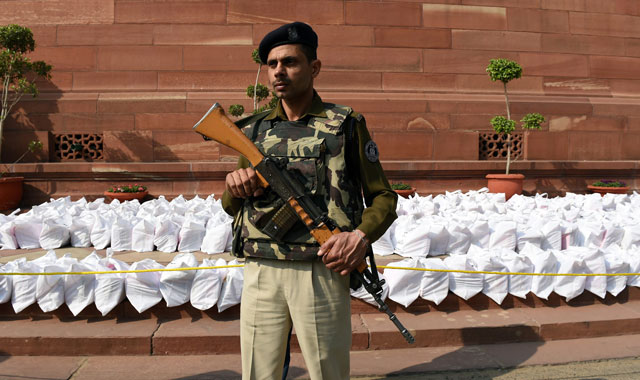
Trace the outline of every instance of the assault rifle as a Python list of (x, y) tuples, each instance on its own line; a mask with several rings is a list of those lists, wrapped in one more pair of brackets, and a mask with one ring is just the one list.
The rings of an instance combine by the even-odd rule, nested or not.
[[(203, 117), (193, 128), (195, 132), (199, 133), (206, 139), (211, 139), (232, 149), (246, 157), (256, 170), (260, 186), (264, 188), (269, 187), (291, 207), (281, 208), (273, 218), (273, 222), (266, 226), (267, 231), (263, 231), (278, 240), (288, 228), (291, 219), (287, 213), (293, 213), (303, 222), (317, 242), (321, 245), (333, 235), (342, 232), (335, 224), (313, 201), (304, 191), (304, 187), (282, 167), (281, 163), (273, 158), (264, 156), (249, 138), (226, 116), (222, 108), (216, 102)], [(372, 296), (379, 306), (379, 310), (386, 313), (404, 337), (410, 343), (414, 343), (414, 338), (411, 334), (401, 323), (381, 298), (383, 281), (369, 270), (365, 260), (360, 264), (352, 273)]]

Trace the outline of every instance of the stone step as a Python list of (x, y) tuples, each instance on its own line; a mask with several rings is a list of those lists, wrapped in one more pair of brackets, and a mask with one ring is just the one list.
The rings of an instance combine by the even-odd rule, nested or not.
[[(553, 307), (447, 311), (433, 311), (418, 313), (397, 312), (397, 316), (416, 338), (415, 345), (409, 345), (384, 314), (352, 314), (353, 351), (361, 351), (461, 346), (523, 342), (544, 342), (558, 340), (640, 334), (640, 301), (630, 301), (609, 305), (601, 304)], [(178, 313), (171, 318), (152, 315), (145, 319), (134, 319), (106, 317), (73, 318), (41, 317), (28, 317), (0, 318), (0, 352), (9, 355), (69, 356), (78, 355), (186, 355), (235, 354), (239, 352), (239, 320), (237, 316), (220, 314), (195, 314), (189, 317)], [(292, 351), (299, 352), (294, 332)]]
[[(604, 361), (609, 359), (636, 358), (640, 356), (640, 335), (619, 336), (536, 342), (418, 348), (351, 352), (351, 377), (384, 378), (388, 376), (409, 376), (413, 379), (484, 379), (497, 377), (515, 379), (581, 378), (603, 378), (613, 373), (619, 375), (630, 374), (618, 378), (637, 378), (637, 359)], [(0, 371), (2, 378), (21, 379), (61, 379), (87, 380), (120, 378), (161, 380), (170, 379), (241, 379), (241, 362), (239, 354), (205, 355), (138, 355), (104, 356), (0, 356)], [(303, 357), (300, 353), (292, 353), (288, 379), (309, 379)], [(564, 364), (578, 362), (578, 366)]]

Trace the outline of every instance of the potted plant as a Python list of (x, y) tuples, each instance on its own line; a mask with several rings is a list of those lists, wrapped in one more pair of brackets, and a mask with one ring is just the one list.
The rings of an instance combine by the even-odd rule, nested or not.
[[(505, 193), (505, 198), (508, 199), (513, 195), (522, 193), (524, 175), (520, 174), (510, 174), (512, 138), (511, 133), (515, 130), (517, 123), (511, 117), (509, 98), (507, 88), (507, 83), (522, 76), (523, 69), (517, 62), (505, 59), (491, 59), (489, 64), (486, 70), (492, 81), (501, 81), (503, 84), (506, 106), (507, 116), (496, 116), (491, 119), (491, 124), (495, 132), (501, 135), (506, 140), (507, 152), (507, 157), (506, 170), (505, 174), (487, 174), (489, 192), (497, 193)], [(540, 129), (545, 120), (543, 116), (537, 113), (529, 113), (520, 121), (523, 129)]]
[(604, 179), (591, 184), (593, 185), (588, 185), (588, 189), (595, 193), (600, 193), (603, 197), (605, 193), (621, 194), (625, 194), (629, 191), (629, 187), (626, 183), (622, 181), (612, 180), (604, 180)]
[(140, 201), (149, 193), (146, 186), (135, 184), (132, 185), (118, 185), (110, 187), (107, 191), (104, 192), (104, 195), (112, 199), (117, 199), (121, 202), (136, 199)]
[[(2, 139), (4, 123), (13, 107), (19, 102), (23, 95), (29, 94), (35, 97), (39, 94), (35, 81), (40, 77), (50, 79), (51, 66), (42, 61), (31, 61), (26, 55), (35, 49), (35, 43), (31, 29), (13, 24), (0, 27), (0, 75), (2, 82), (2, 91), (0, 99), (0, 158), (2, 153)], [(0, 180), (2, 187), (0, 191), (0, 209), (5, 210), (17, 207), (22, 197), (22, 191), (23, 177), (7, 177), (3, 171)], [(42, 143), (38, 141), (32, 141), (29, 145), (27, 151), (14, 162), (11, 167), (7, 166), (7, 171), (12, 172), (15, 164), (24, 158), (27, 153), (42, 149)]]
[(23, 192), (23, 185), (24, 177), (14, 176), (9, 176), (8, 173), (13, 173), (16, 164), (20, 162), (29, 152), (35, 153), (41, 150), (43, 146), (42, 142), (35, 140), (29, 143), (26, 151), (15, 161), (10, 165), (4, 165), (4, 170), (0, 171), (0, 210), (12, 210), (17, 208), (22, 198)]
[(405, 183), (400, 182), (398, 183), (392, 183), (391, 186), (392, 190), (394, 190), (398, 195), (403, 197), (405, 198), (409, 198), (410, 196), (415, 194), (416, 189), (409, 185)]

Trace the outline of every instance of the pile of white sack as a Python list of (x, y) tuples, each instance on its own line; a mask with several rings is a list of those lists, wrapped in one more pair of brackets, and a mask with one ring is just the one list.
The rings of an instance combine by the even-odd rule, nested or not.
[[(11, 302), (16, 314), (35, 303), (45, 312), (54, 311), (65, 303), (73, 314), (77, 315), (85, 308), (93, 303), (102, 315), (106, 315), (126, 297), (136, 310), (141, 313), (164, 300), (168, 307), (179, 306), (190, 302), (193, 307), (202, 310), (210, 309), (216, 305), (219, 312), (240, 303), (243, 280), (243, 267), (179, 271), (93, 274), (56, 274), (68, 272), (94, 272), (159, 269), (165, 267), (151, 259), (141, 260), (130, 265), (113, 257), (113, 251), (107, 249), (107, 256), (103, 258), (94, 252), (80, 261), (66, 254), (58, 258), (53, 250), (41, 257), (32, 261), (21, 258), (10, 262), (0, 268), (0, 273), (57, 273), (52, 275), (28, 275), (0, 276), (0, 303)], [(224, 259), (213, 260), (205, 259), (199, 264), (192, 253), (182, 253), (177, 255), (166, 268), (219, 267), (238, 264), (237, 259), (227, 263)]]
[[(529, 197), (515, 195), (505, 203), (504, 194), (492, 194), (483, 189), (466, 193), (458, 191), (435, 196), (400, 198), (397, 210), (399, 217), (383, 237), (373, 245), (374, 252), (379, 255), (395, 253), (408, 258), (393, 265), (424, 268), (519, 273), (640, 273), (640, 195), (635, 192), (631, 195), (595, 194), (583, 195), (568, 193), (564, 197), (548, 198), (545, 194)], [(546, 300), (552, 291), (570, 301), (586, 290), (604, 299), (607, 292), (615, 296), (627, 286), (640, 286), (640, 278), (636, 276), (538, 276), (448, 273), (395, 270), (386, 270), (384, 274), (389, 285), (389, 298), (408, 307), (418, 296), (438, 304), (446, 297), (449, 291), (466, 300), (481, 292), (500, 305), (507, 294), (523, 298), (530, 292)], [(430, 257), (448, 254), (444, 259)]]
[(121, 203), (115, 200), (107, 204), (102, 197), (90, 203), (83, 199), (72, 202), (69, 197), (56, 199), (34, 207), (28, 212), (17, 215), (18, 210), (9, 216), (0, 215), (0, 249), (34, 248), (53, 249), (67, 246), (78, 247), (110, 248), (115, 251), (139, 251), (185, 252), (200, 251), (212, 254), (229, 251), (232, 239), (231, 218), (222, 208), (220, 200), (216, 200), (211, 194), (206, 200), (196, 196), (189, 201), (180, 195), (169, 202), (163, 196), (141, 204), (136, 200)]
[[(548, 198), (545, 194), (533, 197), (515, 196), (505, 203), (504, 194), (492, 194), (484, 189), (465, 193), (458, 191), (436, 196), (400, 198), (397, 210), (399, 217), (381, 239), (372, 245), (376, 255), (398, 254), (407, 258), (389, 265), (417, 268), (529, 273), (640, 273), (640, 195), (581, 195), (569, 193), (564, 197)], [(137, 201), (105, 204), (103, 198), (93, 202), (58, 199), (36, 207), (22, 215), (0, 216), (0, 243), (4, 249), (37, 248), (53, 249), (70, 244), (77, 247), (111, 248), (106, 259), (93, 254), (79, 261), (66, 255), (58, 258), (53, 251), (36, 260), (17, 259), (1, 267), (0, 272), (66, 272), (164, 268), (161, 264), (149, 259), (129, 265), (114, 258), (111, 252), (118, 250), (181, 252), (167, 267), (225, 266), (224, 260), (198, 262), (190, 251), (200, 250), (210, 253), (228, 251), (231, 238), (231, 219), (213, 197), (186, 200), (181, 196), (169, 202), (163, 197), (140, 205)], [(194, 307), (205, 310), (217, 305), (221, 311), (240, 302), (243, 273), (240, 268), (193, 271), (86, 275), (24, 276), (0, 276), (0, 303), (11, 301), (17, 313), (36, 301), (44, 311), (53, 311), (65, 302), (75, 315), (93, 302), (104, 315), (126, 297), (140, 313), (164, 299), (168, 307), (190, 302)], [(387, 269), (381, 276), (387, 280), (383, 295), (406, 307), (420, 297), (438, 304), (451, 292), (466, 300), (482, 292), (500, 305), (507, 294), (523, 298), (530, 292), (546, 300), (553, 291), (569, 300), (587, 291), (604, 298), (607, 292), (615, 296), (627, 286), (640, 286), (640, 276), (536, 276), (456, 273)], [(351, 295), (373, 303), (373, 299), (362, 288)]]

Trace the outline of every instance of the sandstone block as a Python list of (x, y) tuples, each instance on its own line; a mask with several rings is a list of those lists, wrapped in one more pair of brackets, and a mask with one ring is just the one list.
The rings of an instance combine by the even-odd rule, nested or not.
[(383, 3), (365, 1), (361, 2), (347, 2), (345, 7), (346, 17), (346, 24), (357, 25), (375, 25), (398, 26), (408, 27), (421, 25), (421, 8), (420, 4), (408, 3)]
[(153, 152), (152, 135), (151, 131), (105, 131), (103, 145), (105, 161), (110, 162), (149, 162), (153, 161)]
[(506, 8), (496, 7), (487, 7), (463, 5), (433, 4), (423, 4), (422, 9), (423, 26), (437, 28), (466, 29), (477, 29), (504, 30), (507, 26), (507, 17)]
[(440, 29), (400, 28), (390, 28), (382, 27), (375, 29), (375, 46), (394, 47), (432, 48), (447, 49), (451, 47), (451, 34), (450, 30)]
[(143, 71), (150, 70), (177, 70), (182, 69), (182, 47), (162, 46), (103, 46), (98, 48), (98, 55), (97, 60), (98, 70), (108, 71), (115, 70), (123, 71), (132, 70), (139, 70)]
[(117, 1), (115, 11), (115, 23), (191, 23), (214, 24), (223, 24), (226, 20), (226, 2), (222, 1), (179, 1), (161, 2)]

